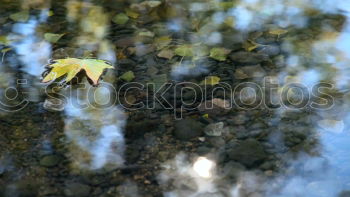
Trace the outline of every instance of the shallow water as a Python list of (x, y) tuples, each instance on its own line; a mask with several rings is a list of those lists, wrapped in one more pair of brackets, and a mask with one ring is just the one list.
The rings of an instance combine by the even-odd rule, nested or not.
[[(282, 1), (273, 0), (199, 1), (135, 1), (111, 0), (97, 1), (62, 0), (54, 1), (0, 0), (0, 196), (149, 196), (184, 197), (222, 196), (239, 197), (275, 196), (342, 197), (350, 196), (349, 118), (350, 34), (349, 30), (350, 3), (345, 1), (317, 0)], [(94, 58), (109, 61), (115, 69), (106, 69), (98, 86), (91, 86), (92, 80), (85, 77), (90, 71), (80, 72), (72, 82), (66, 83), (63, 77), (49, 83), (42, 83), (49, 61), (64, 58)]]

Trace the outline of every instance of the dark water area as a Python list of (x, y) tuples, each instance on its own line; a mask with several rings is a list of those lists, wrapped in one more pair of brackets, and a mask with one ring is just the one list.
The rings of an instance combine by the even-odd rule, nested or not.
[[(350, 134), (348, 125), (350, 105), (350, 2), (337, 0), (232, 0), (183, 1), (173, 0), (155, 1), (117, 0), (89, 1), (75, 0), (0, 0), (0, 197), (33, 196), (178, 197), (350, 197)], [(69, 73), (47, 83), (42, 82), (54, 70), (44, 66), (55, 64), (50, 60), (80, 58), (69, 60), (91, 62), (95, 59), (105, 60), (114, 66), (98, 74), (97, 64), (79, 73), (72, 81), (68, 80)], [(99, 79), (99, 85), (94, 84), (94, 78)]]

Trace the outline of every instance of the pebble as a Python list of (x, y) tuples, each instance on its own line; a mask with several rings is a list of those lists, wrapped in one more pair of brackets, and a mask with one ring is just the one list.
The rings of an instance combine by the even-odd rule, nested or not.
[(228, 161), (230, 162), (227, 162), (224, 166), (222, 170), (222, 174), (225, 176), (227, 176), (233, 178), (238, 177), (241, 172), (245, 170), (245, 168), (242, 164), (232, 161)]
[(265, 76), (266, 74), (265, 70), (258, 64), (257, 65), (249, 66), (245, 66), (237, 68), (234, 74), (234, 77), (237, 79), (257, 78), (260, 78)]
[(209, 125), (205, 127), (204, 131), (207, 136), (221, 136), (224, 130), (224, 123), (222, 122), (217, 122), (219, 123), (215, 123), (209, 124)]
[(89, 196), (91, 189), (91, 187), (85, 184), (80, 183), (76, 182), (66, 182), (66, 186), (64, 190), (64, 194), (67, 196), (82, 197)]
[(65, 105), (63, 101), (63, 100), (56, 98), (48, 98), (46, 99), (45, 100), (43, 106), (46, 110), (53, 111), (63, 111), (65, 107)]
[(342, 191), (339, 195), (339, 197), (350, 197), (350, 191)]
[(45, 156), (41, 159), (39, 163), (40, 163), (41, 166), (48, 167), (53, 167), (57, 165), (61, 159), (59, 156), (55, 155), (49, 155)]
[(240, 51), (234, 53), (229, 56), (231, 60), (241, 63), (246, 63), (257, 64), (264, 61), (268, 60), (268, 55), (264, 54), (250, 52)]
[(227, 152), (230, 159), (232, 159), (248, 167), (252, 167), (261, 163), (267, 158), (267, 155), (265, 151), (264, 152), (264, 148), (260, 143), (260, 142), (254, 139), (247, 139), (243, 141), (242, 141), (236, 145), (231, 148), (229, 148)]
[(225, 143), (225, 140), (220, 137), (210, 137), (209, 136), (208, 141), (210, 144), (212, 146), (216, 148), (224, 147)]
[(266, 45), (268, 46), (264, 46), (258, 53), (262, 54), (266, 54), (270, 56), (270, 57), (274, 56), (278, 56), (276, 55), (280, 54), (280, 48), (276, 45)]
[(229, 121), (235, 125), (242, 125), (246, 123), (248, 119), (247, 115), (243, 114), (239, 114), (235, 116), (231, 119), (230, 120), (232, 121)]
[(177, 139), (186, 141), (202, 135), (203, 131), (203, 125), (199, 122), (195, 120), (191, 119), (184, 119), (177, 121), (175, 124), (174, 135)]

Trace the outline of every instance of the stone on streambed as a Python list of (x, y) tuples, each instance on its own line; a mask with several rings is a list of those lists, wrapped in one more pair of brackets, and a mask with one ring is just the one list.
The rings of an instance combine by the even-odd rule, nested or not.
[(342, 191), (339, 195), (339, 197), (350, 197), (350, 191)]
[(234, 77), (237, 79), (257, 78), (260, 78), (265, 76), (266, 74), (265, 70), (258, 64), (259, 65), (246, 66), (240, 67), (235, 70)]
[(271, 57), (276, 56), (279, 54), (280, 54), (280, 50), (279, 46), (275, 45), (269, 45), (265, 46), (257, 53), (261, 54), (265, 54)]
[(187, 140), (193, 139), (193, 138), (201, 136), (203, 133), (203, 125), (199, 122), (195, 120), (191, 119), (184, 119), (177, 121), (175, 124), (174, 135), (177, 139), (186, 141)]
[(57, 165), (61, 159), (62, 158), (56, 155), (46, 155), (48, 156), (43, 156), (45, 157), (41, 158), (40, 162), (39, 162), (41, 166), (48, 167), (53, 167)]
[(261, 164), (267, 157), (267, 155), (263, 147), (260, 142), (254, 139), (247, 139), (232, 147), (227, 152), (230, 159), (232, 159), (246, 166), (247, 167), (253, 167), (253, 166)]
[(66, 186), (64, 190), (65, 195), (68, 196), (80, 197), (89, 196), (89, 195), (91, 188), (90, 186), (81, 183), (73, 182), (66, 182)]
[(242, 51), (237, 52), (233, 53), (229, 56), (231, 60), (241, 63), (244, 63), (257, 64), (264, 61), (268, 60), (269, 56), (267, 54), (259, 53), (248, 52)]
[(209, 124), (209, 125), (205, 127), (204, 131), (207, 136), (221, 136), (224, 131), (225, 131), (224, 124), (223, 122), (217, 122), (219, 123), (215, 123)]
[(208, 114), (211, 117), (227, 114), (230, 110), (231, 109), (231, 105), (229, 101), (227, 100), (221, 99), (219, 98), (215, 98), (209, 101), (206, 101), (202, 103), (198, 106), (198, 110), (202, 113), (204, 114)]
[(237, 178), (241, 172), (244, 172), (242, 171), (246, 170), (244, 166), (241, 164), (233, 161), (229, 161), (231, 162), (226, 163), (224, 167), (221, 170), (222, 175), (228, 177), (233, 178)]

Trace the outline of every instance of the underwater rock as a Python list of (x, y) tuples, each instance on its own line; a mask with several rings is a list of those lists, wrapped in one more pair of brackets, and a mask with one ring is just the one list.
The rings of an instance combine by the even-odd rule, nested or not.
[(259, 164), (264, 161), (267, 157), (267, 155), (263, 147), (260, 142), (254, 139), (248, 139), (239, 143), (238, 145), (234, 146), (228, 150), (228, 154), (229, 158), (239, 162), (247, 167), (252, 167)]
[(241, 63), (244, 63), (257, 64), (264, 61), (268, 60), (269, 56), (266, 54), (255, 53), (242, 51), (241, 51), (233, 53), (229, 56), (231, 60)]
[(234, 77), (237, 79), (257, 78), (264, 77), (266, 74), (265, 70), (258, 64), (259, 65), (247, 66), (241, 67), (236, 69), (235, 74), (234, 72)]
[(206, 101), (202, 103), (198, 106), (198, 110), (202, 113), (204, 114), (208, 114), (209, 116), (213, 116), (224, 115), (228, 113), (230, 111), (231, 107), (231, 103), (227, 100), (216, 98), (213, 99), (209, 101)]
[(157, 124), (157, 122), (152, 120), (149, 120), (137, 121), (132, 120), (128, 122), (126, 128), (126, 137), (132, 139), (136, 139), (141, 137), (147, 132), (152, 131), (152, 129), (156, 128)]
[(241, 112), (230, 119), (230, 122), (235, 125), (240, 125), (244, 124), (249, 120), (248, 115), (243, 112)]
[(203, 132), (203, 125), (199, 122), (195, 120), (189, 119), (184, 119), (177, 121), (175, 124), (174, 136), (178, 139), (183, 140), (189, 140), (193, 138), (201, 136)]
[(90, 186), (81, 183), (73, 182), (66, 182), (66, 186), (64, 190), (65, 195), (68, 196), (80, 197), (89, 196), (89, 195), (91, 188)]
[(56, 111), (63, 111), (65, 107), (65, 104), (62, 102), (63, 101), (57, 98), (47, 98), (49, 99), (45, 99), (43, 106), (46, 110), (53, 111), (53, 112)]
[(340, 197), (350, 197), (350, 191), (344, 191), (340, 193), (339, 196)]
[(61, 159), (59, 156), (55, 155), (49, 155), (45, 156), (41, 159), (39, 163), (40, 163), (41, 166), (48, 167), (53, 167), (57, 165)]
[(270, 56), (270, 57), (274, 56), (278, 56), (276, 55), (280, 54), (280, 48), (276, 45), (268, 45), (266, 46), (265, 46), (257, 53), (262, 54), (266, 54)]
[(207, 136), (221, 136), (224, 131), (224, 124), (223, 122), (219, 122), (217, 123), (209, 124), (209, 125), (205, 127), (204, 131)]
[(230, 162), (227, 162), (221, 170), (222, 171), (221, 173), (225, 176), (232, 178), (237, 178), (241, 172), (245, 170), (245, 168), (242, 164), (232, 161), (228, 161)]

